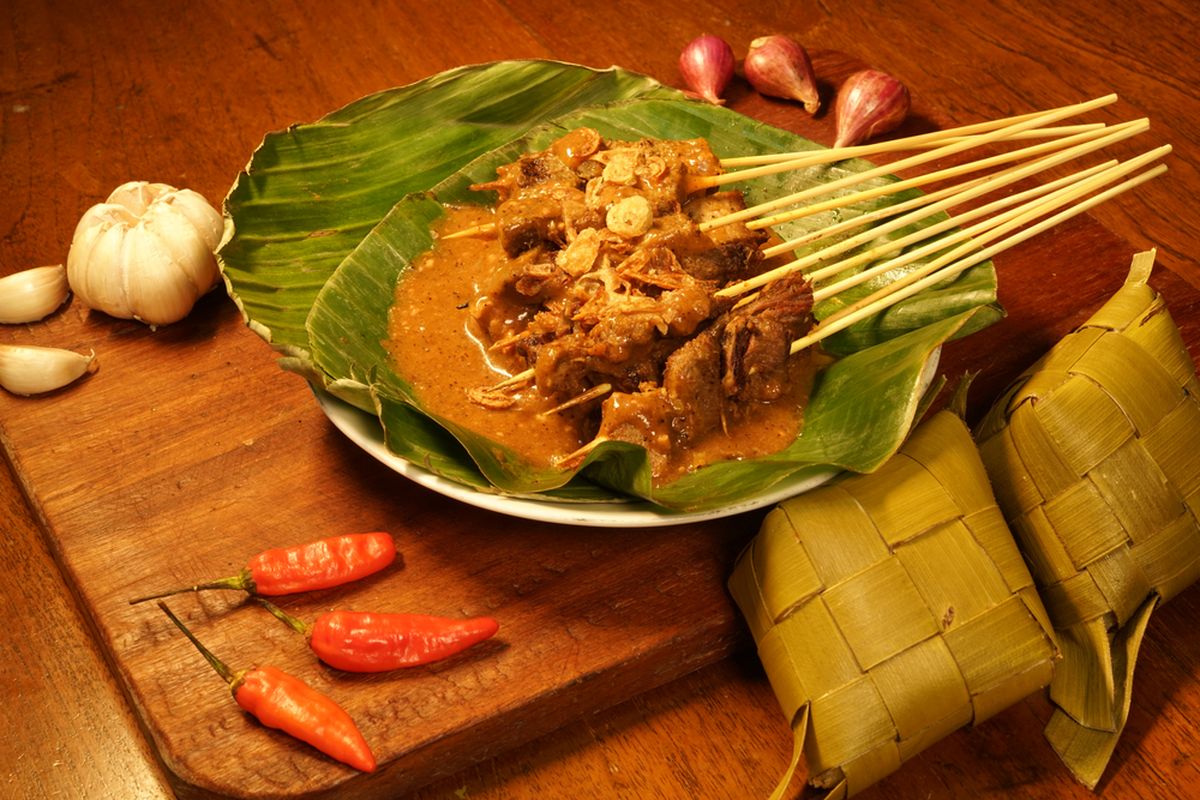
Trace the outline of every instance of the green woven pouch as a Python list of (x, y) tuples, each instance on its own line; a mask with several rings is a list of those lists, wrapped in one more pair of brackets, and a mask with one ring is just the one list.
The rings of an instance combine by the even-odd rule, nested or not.
[(1032, 579), (995, 502), (972, 439), (959, 417), (945, 410), (919, 426), (899, 453), (874, 473), (850, 477), (782, 503), (768, 515), (759, 534), (740, 555), (728, 585), (748, 623), (775, 694), (794, 731), (794, 757), (773, 798), (784, 794), (803, 753), (812, 783), (828, 791), (829, 798), (851, 796), (897, 769), (902, 763), (957, 728), (982, 721), (1049, 683), (1058, 651)]
[(1029, 564), (1065, 655), (1050, 688), (1057, 708), (1046, 729), (1047, 738), (1078, 779), (1090, 787), (1097, 785), (1127, 718), (1132, 676), (1140, 643), (1152, 610), (1200, 577), (1200, 389), (1195, 368), (1161, 297), (1146, 284), (1154, 261), (1153, 251), (1136, 255), (1125, 284), (1088, 322), (1067, 336), (1032, 367), (996, 403), (977, 430), (980, 452), (1004, 514)]

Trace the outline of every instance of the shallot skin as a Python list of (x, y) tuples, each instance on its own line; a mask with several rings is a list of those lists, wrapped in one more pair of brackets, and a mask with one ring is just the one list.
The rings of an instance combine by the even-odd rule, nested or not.
[(735, 60), (731, 46), (723, 38), (710, 34), (705, 34), (692, 40), (682, 50), (679, 60), (679, 69), (686, 85), (697, 95), (710, 103), (721, 105), (725, 102), (721, 96), (734, 74)]
[(849, 146), (861, 143), (895, 129), (903, 122), (909, 111), (911, 100), (907, 88), (895, 77), (878, 70), (864, 70), (851, 75), (842, 85), (836, 102), (837, 136), (835, 147)]
[(785, 35), (775, 34), (757, 38), (752, 41), (743, 64), (743, 71), (748, 82), (761, 94), (799, 101), (808, 113), (815, 114), (819, 109), (821, 104), (810, 57), (805, 49), (799, 42)]

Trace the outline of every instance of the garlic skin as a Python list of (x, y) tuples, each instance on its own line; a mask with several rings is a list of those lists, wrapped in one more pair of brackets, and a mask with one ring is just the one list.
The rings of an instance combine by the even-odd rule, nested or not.
[(223, 218), (199, 193), (159, 183), (130, 182), (117, 187), (105, 202), (94, 206), (85, 213), (76, 227), (67, 262), (68, 284), (86, 305), (118, 318), (135, 319), (154, 326), (176, 322), (187, 315), (197, 300), (218, 282), (219, 273), (214, 253), (223, 232)]
[(90, 369), (95, 360), (94, 352), (85, 355), (69, 350), (36, 346), (25, 346), (0, 344), (0, 386), (12, 393), (25, 396), (48, 392), (70, 384)]
[(69, 294), (69, 289), (65, 267), (61, 264), (28, 269), (0, 278), (0, 323), (14, 324), (34, 322), (43, 319), (61, 306)]
[(734, 74), (735, 68), (735, 58), (731, 47), (723, 38), (710, 34), (705, 34), (690, 41), (681, 52), (679, 60), (679, 71), (689, 89), (704, 100), (717, 105), (724, 105), (725, 101), (721, 96)]
[(836, 103), (837, 133), (836, 147), (855, 145), (893, 130), (903, 122), (910, 108), (910, 96), (906, 87), (895, 77), (877, 70), (866, 70), (851, 75), (841, 87)]

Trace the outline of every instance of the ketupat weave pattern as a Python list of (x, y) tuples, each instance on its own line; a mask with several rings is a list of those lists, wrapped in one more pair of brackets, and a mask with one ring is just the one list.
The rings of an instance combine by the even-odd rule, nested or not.
[(739, 558), (729, 582), (731, 593), (746, 617), (771, 684), (795, 734), (794, 760), (774, 796), (783, 795), (803, 751), (812, 783), (830, 790), (829, 797), (851, 796), (897, 769), (901, 763), (957, 728), (982, 721), (1049, 683), (1058, 654), (1048, 620), (1030, 575), (997, 506), (970, 434), (957, 416), (945, 410), (919, 426), (898, 454), (873, 473), (850, 477), (782, 503), (768, 515), (760, 532)]
[(1147, 285), (1155, 254), (1137, 254), (1125, 284), (1088, 322), (1064, 338), (998, 400), (978, 429), (979, 448), (1002, 508), (1026, 556), (1065, 654), (1050, 689), (1057, 708), (1046, 730), (1049, 740), (1080, 781), (1094, 788), (1108, 762), (1128, 712), (1131, 678), (1141, 637), (1152, 609), (1200, 578), (1200, 388), (1194, 366), (1162, 298)]

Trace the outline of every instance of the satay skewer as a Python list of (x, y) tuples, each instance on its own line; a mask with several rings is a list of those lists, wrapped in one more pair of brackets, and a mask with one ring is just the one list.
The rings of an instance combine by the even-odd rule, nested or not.
[[(1036, 156), (1042, 156), (1028, 165), (1055, 164), (1099, 149), (1148, 130), (1150, 121), (1144, 118), (1114, 125), (1103, 130), (1086, 132), (1052, 142), (994, 155), (890, 183), (880, 185), (780, 212), (746, 222), (747, 227), (753, 230), (766, 228), (812, 215), (869, 201), (880, 197), (973, 173)], [(828, 194), (827, 184), (821, 184), (793, 196), (807, 195), (800, 200)], [(1016, 171), (993, 175), (1019, 174), (1023, 177), (1046, 168), (1041, 166), (1024, 173)], [(709, 223), (739, 221), (730, 219), (733, 214), (714, 219)], [(1057, 150), (1058, 154), (1052, 157), (1043, 155)], [(846, 185), (855, 185), (855, 181), (848, 181)]]
[[(1144, 131), (1149, 125), (1144, 119), (1111, 127), (1109, 133), (1097, 140), (1082, 143), (1061, 152), (997, 173), (978, 182), (971, 182), (959, 191), (951, 192), (936, 202), (926, 205), (822, 249), (758, 275), (723, 288), (716, 293), (718, 297), (731, 297), (759, 287), (784, 274), (811, 266), (888, 233), (975, 198), (991, 192), (1040, 172)], [(798, 246), (797, 242), (787, 241), (764, 250), (764, 256), (771, 257)], [(927, 236), (953, 225), (953, 221), (944, 221), (933, 226), (926, 226), (910, 236)], [(874, 195), (877, 189), (844, 197), (858, 203), (854, 198), (869, 194)]]
[[(916, 285), (924, 288), (961, 272), (993, 254), (1001, 252), (1062, 221), (1078, 214), (1165, 171), (1163, 164), (1083, 201), (1025, 230), (1020, 228), (1093, 191), (1147, 165), (1171, 152), (1171, 145), (1164, 145), (1125, 162), (1109, 162), (1088, 168), (1045, 185), (1032, 188), (1009, 198), (1002, 198), (976, 211), (987, 213), (1023, 200), (1020, 205), (889, 260), (837, 283), (815, 289), (813, 303), (822, 302), (870, 279), (942, 251), (954, 244), (963, 243), (898, 279), (879, 291), (826, 318), (807, 335), (793, 344), (791, 352), (796, 352), (919, 291), (909, 288)], [(600, 384), (542, 414), (552, 414), (599, 398), (611, 391), (611, 385)], [(878, 251), (850, 257), (827, 267), (824, 277), (879, 258)], [(509, 378), (491, 388), (499, 389), (532, 379), (534, 370), (530, 368)], [(1019, 231), (993, 245), (988, 243), (1014, 231)], [(905, 240), (897, 240), (898, 247), (906, 246)], [(587, 453), (581, 449), (570, 456)]]
[[(890, 218), (888, 222), (855, 237), (812, 255), (813, 262), (826, 260), (875, 237), (996, 189), (1052, 166), (1140, 132), (1149, 125), (1143, 119), (1111, 126), (1061, 126), (1055, 129), (1064, 134), (1045, 143), (952, 168), (958, 172), (941, 171), (929, 180), (941, 179), (1037, 155), (1043, 156), (1030, 163), (1007, 169), (995, 175), (969, 180), (898, 205), (878, 210), (878, 215)], [(878, 258), (884, 253), (910, 245), (960, 223), (1038, 195), (1061, 197), (1060, 187), (1107, 167), (1101, 164), (1044, 186), (992, 202), (954, 220), (939, 221), (901, 240), (892, 248), (877, 248), (817, 270), (823, 277)], [(981, 136), (986, 141), (999, 141), (1038, 130), (1037, 126), (1114, 101), (1114, 94), (1093, 101), (1019, 117), (1018, 123), (997, 127), (1002, 120), (989, 125), (993, 129)], [(1014, 218), (1026, 219), (1030, 212), (1028, 203), (985, 223), (972, 226), (967, 233), (953, 234), (923, 248), (918, 256), (907, 256), (906, 263), (966, 238), (1007, 225)], [(612, 389), (599, 385), (543, 413), (556, 414), (605, 395)], [(719, 297), (740, 294), (798, 268), (795, 261), (782, 272), (775, 271), (756, 278), (757, 284), (743, 283), (721, 290)], [(535, 381), (534, 369), (530, 368), (506, 378), (485, 391), (503, 391)], [(980, 137), (943, 137), (939, 141), (953, 143), (930, 151), (944, 156), (976, 145)], [(451, 234), (443, 238), (495, 233), (495, 226), (485, 224)], [(928, 153), (881, 168), (889, 171), (928, 159)], [(763, 254), (772, 255), (799, 246), (799, 239), (766, 249)], [(907, 188), (902, 180), (870, 191), (889, 193)], [(846, 183), (867, 180), (873, 171), (848, 177)], [(757, 227), (773, 223), (780, 214), (751, 223)], [(825, 231), (803, 237), (807, 241), (835, 234)], [(838, 284), (840, 291), (868, 278), (857, 278), (852, 284)], [(712, 227), (729, 219), (724, 218), (701, 224)], [(862, 219), (846, 221), (847, 226), (866, 224)], [(989, 237), (970, 247), (977, 248), (995, 237)], [(905, 278), (899, 289), (919, 276)], [(812, 213), (809, 206), (798, 213)], [(829, 294), (819, 288), (823, 298)], [(898, 214), (904, 207), (912, 210)]]
[[(973, 242), (958, 248), (936, 263), (941, 265), (919, 274), (914, 274), (850, 306), (825, 320), (791, 345), (790, 351), (793, 355), (844, 329), (969, 268), (1147, 181), (1165, 172), (1168, 167), (1161, 164), (1104, 191), (1083, 200), (981, 249)], [(998, 228), (1007, 234), (1092, 189), (1102, 180), (1109, 180), (1145, 165), (1146, 161), (1159, 155), (1163, 147), (1108, 170), (1112, 175), (1101, 174), (1090, 178), (1058, 197), (1050, 198)], [(578, 465), (597, 447), (610, 439), (602, 434), (557, 461), (558, 466), (572, 468)]]
[[(1171, 151), (1169, 144), (1124, 162), (1111, 162), (1087, 169), (1059, 181), (1032, 189), (1015, 196), (1027, 200), (1022, 204), (970, 226), (955, 231), (949, 235), (907, 252), (837, 282), (814, 289), (814, 303), (822, 302), (873, 278), (942, 251), (951, 245), (963, 243), (955, 252), (964, 252), (980, 247), (1000, 235), (1083, 195), (1149, 164)], [(877, 251), (864, 259), (865, 253), (846, 260), (810, 276), (815, 282), (879, 257)], [(891, 282), (887, 288), (899, 287), (914, 279), (910, 274)], [(926, 273), (936, 269), (939, 262), (932, 262), (918, 270)], [(948, 256), (942, 256), (944, 262)]]
[[(824, 320), (803, 337), (793, 342), (789, 351), (794, 354), (821, 341), (829, 336), (877, 313), (942, 281), (960, 274), (970, 267), (994, 256), (1066, 220), (1085, 212), (1099, 204), (1160, 175), (1167, 170), (1166, 165), (1160, 164), (1153, 168), (1063, 210), (984, 248), (969, 253), (976, 246), (970, 243), (957, 249), (943, 259), (938, 259), (933, 270), (913, 274), (853, 304)], [(1011, 221), (1006, 228), (1011, 230), (1045, 212), (1044, 209), (1029, 212), (1028, 219)]]
[[(965, 270), (1149, 180), (1167, 171), (1166, 165), (1160, 164), (1104, 191), (1082, 200), (1028, 227), (1020, 228), (1035, 219), (1118, 177), (1143, 166), (1150, 160), (1170, 150), (1170, 146), (1164, 146), (1083, 181), (1081, 185), (1057, 192), (995, 229), (998, 235), (1016, 230), (1012, 234), (980, 249), (978, 238), (938, 259), (919, 272), (913, 273), (825, 319), (805, 336), (793, 342), (789, 351), (793, 355), (848, 327), (945, 280), (960, 274)], [(601, 434), (557, 462), (559, 466), (570, 468), (580, 463), (594, 450), (609, 439)]]
[[(1020, 132), (1009, 139), (1038, 138), (1052, 138), (1052, 141), (1036, 146), (989, 157), (952, 168), (955, 175), (979, 170), (1073, 144), (1102, 134), (1108, 126), (1099, 123)], [(763, 220), (755, 220), (748, 224), (752, 228), (766, 227), (835, 208), (843, 207), (891, 193), (945, 179), (948, 175), (944, 171), (910, 179), (902, 185), (893, 184), (833, 199), (822, 205), (812, 205)], [(700, 176), (688, 182), (694, 191), (758, 177), (844, 160), (830, 155), (834, 150), (819, 152), (803, 159), (794, 159), (773, 163), (762, 171), (749, 170), (712, 176)], [(478, 237), (494, 237), (497, 233), (496, 223), (482, 223), (440, 236), (442, 240)], [(729, 217), (722, 217), (706, 223), (704, 230), (710, 230), (721, 225), (742, 220)], [(1022, 135), (1032, 133), (1041, 134), (1050, 130), (1057, 132), (1054, 137)], [(953, 137), (945, 141), (938, 141), (939, 145), (965, 140), (966, 137)], [(812, 189), (813, 196), (826, 193), (821, 185)], [(925, 202), (920, 197), (911, 202)]]
[[(917, 154), (892, 163), (860, 172), (798, 192), (769, 200), (736, 212), (703, 222), (699, 227), (703, 232), (727, 224), (762, 218), (769, 212), (798, 204), (811, 197), (834, 192), (840, 189), (960, 153), (979, 145), (1003, 140), (1012, 133), (1038, 127), (1039, 123), (1049, 123), (1112, 103), (1117, 99), (1115, 95), (1108, 95), (1093, 100), (1044, 112), (1034, 117), (955, 143)], [(988, 162), (987, 158), (971, 163)], [(1074, 134), (1075, 137), (1089, 134)]]
[[(750, 168), (817, 157), (825, 160), (813, 161), (813, 165), (828, 163), (887, 152), (894, 152), (948, 144), (1036, 117), (1046, 111), (1036, 111), (1023, 114), (899, 138), (869, 143), (816, 150), (728, 157), (720, 159), (721, 167), (729, 169)], [(1084, 123), (1075, 125), (1039, 127), (1013, 133), (1008, 139), (1028, 139), (1068, 135), (1103, 126), (1103, 123)]]
[[(949, 135), (954, 131), (949, 130), (869, 144), (789, 153), (720, 159), (722, 168), (729, 168), (741, 163), (752, 165), (713, 175), (702, 175), (689, 178), (687, 185), (689, 189), (695, 191), (727, 185), (784, 172), (831, 164), (852, 158), (875, 155), (880, 153), (924, 149), (975, 141), (976, 134), (961, 136)], [(1052, 139), (1101, 130), (1107, 126), (1103, 123), (1087, 123), (1078, 125), (1038, 128), (1014, 133), (1002, 140), (1009, 141), (1036, 139)]]
[[(760, 174), (768, 174), (877, 153), (939, 145), (931, 152), (941, 154), (949, 148), (956, 152), (987, 143), (1016, 139), (1072, 136), (1105, 128), (1101, 122), (1068, 126), (1039, 126), (1037, 120), (1055, 121), (1114, 102), (1118, 96), (1111, 94), (1087, 102), (1039, 112), (1035, 112), (877, 143), (796, 153), (772, 154), (721, 159), (722, 166), (756, 163), (775, 162), (761, 168), (769, 170)], [(689, 184), (698, 189), (749, 179), (756, 176), (753, 168), (715, 176), (698, 176)], [(440, 239), (449, 239), (496, 236), (497, 230), (495, 223), (484, 223), (442, 235)], [(752, 214), (746, 217), (709, 222), (702, 230), (707, 230), (722, 224), (756, 216)], [(735, 174), (736, 178), (726, 177)]]

